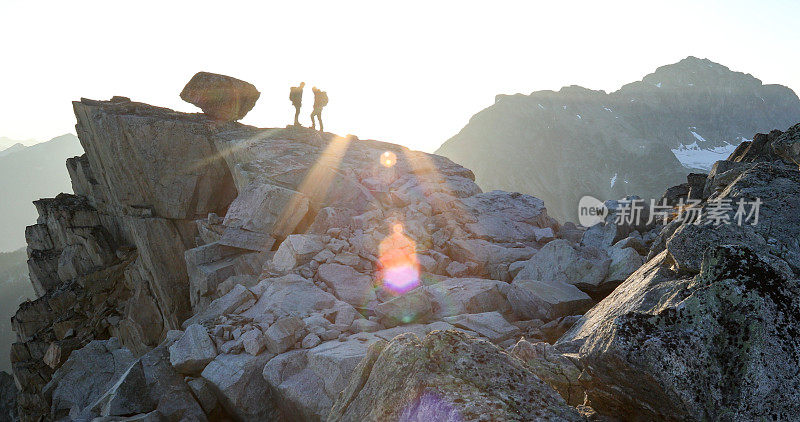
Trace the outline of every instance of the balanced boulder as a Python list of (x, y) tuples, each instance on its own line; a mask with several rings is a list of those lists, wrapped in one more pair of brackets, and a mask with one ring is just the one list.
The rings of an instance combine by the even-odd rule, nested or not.
[(260, 95), (255, 86), (247, 82), (228, 76), (206, 72), (197, 72), (183, 89), (180, 95), (181, 99), (197, 106), (202, 109), (205, 114), (217, 120), (228, 121), (234, 121), (242, 119), (254, 106)]

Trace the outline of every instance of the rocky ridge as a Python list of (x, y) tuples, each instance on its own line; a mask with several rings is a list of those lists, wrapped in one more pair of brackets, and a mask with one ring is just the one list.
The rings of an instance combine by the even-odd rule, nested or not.
[[(481, 193), (470, 171), (446, 159), (381, 142), (316, 132), (302, 128), (262, 129), (146, 105), (118, 96), (109, 101), (82, 100), (74, 103), (78, 133), (87, 154), (67, 160), (75, 194), (36, 201), (40, 221), (27, 229), (30, 274), (39, 299), (23, 304), (12, 321), (19, 338), (12, 351), (13, 371), (23, 387), (19, 400), (22, 419), (73, 417), (121, 416), (114, 406), (100, 405), (101, 395), (53, 400), (60, 384), (85, 368), (69, 364), (70, 358), (90, 347), (97, 362), (115, 362), (123, 349), (128, 357), (113, 366), (140, 365), (154, 353), (168, 353), (169, 370), (186, 378), (174, 388), (202, 387), (210, 403), (200, 403), (205, 415), (220, 414), (243, 420), (298, 413), (308, 420), (323, 420), (370, 345), (410, 331), (423, 337), (432, 331), (454, 329), (506, 348), (521, 337), (552, 339), (568, 327), (561, 319), (585, 311), (595, 301), (584, 292), (590, 284), (572, 284), (568, 277), (541, 283), (518, 274), (538, 251), (563, 230), (536, 197), (498, 191)], [(141, 414), (165, 413), (155, 399), (136, 407)], [(110, 368), (108, 383), (85, 391), (106, 390), (123, 376)], [(597, 248), (584, 261), (609, 259), (606, 251)], [(255, 385), (275, 395), (268, 401), (252, 392)], [(594, 273), (592, 287), (606, 282), (605, 270)]]
[[(122, 418), (162, 420), (419, 420), (531, 420), (718, 418), (733, 414), (756, 417), (793, 414), (795, 379), (787, 370), (798, 345), (791, 329), (795, 324), (798, 257), (796, 209), (797, 193), (796, 130), (759, 136), (707, 175), (689, 177), (686, 187), (666, 191), (670, 201), (698, 196), (701, 208), (720, 198), (763, 198), (762, 224), (722, 230), (667, 220), (665, 225), (621, 226), (609, 221), (587, 229), (552, 219), (539, 198), (500, 191), (480, 192), (470, 171), (445, 158), (375, 141), (320, 133), (303, 128), (262, 129), (114, 98), (109, 101), (82, 100), (74, 104), (85, 155), (68, 160), (75, 193), (38, 201), (39, 223), (27, 229), (31, 275), (39, 298), (22, 305), (13, 322), (19, 339), (12, 349), (13, 373), (23, 388), (18, 399), (21, 420), (116, 420)], [(731, 351), (742, 350), (739, 361), (727, 359)], [(700, 400), (702, 390), (715, 392), (711, 400)], [(703, 376), (710, 361), (713, 377)]]

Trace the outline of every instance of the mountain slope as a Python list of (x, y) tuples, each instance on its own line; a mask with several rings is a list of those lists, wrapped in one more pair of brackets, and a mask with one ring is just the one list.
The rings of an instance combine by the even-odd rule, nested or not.
[(32, 202), (39, 198), (53, 196), (61, 192), (71, 192), (72, 188), (64, 161), (68, 158), (83, 153), (78, 139), (74, 135), (66, 134), (45, 142), (31, 146), (0, 156), (0, 199), (0, 213), (3, 217), (0, 227), (0, 251), (9, 251), (25, 246), (24, 232), (25, 226), (35, 223), (37, 214)]
[(21, 248), (13, 252), (4, 253), (0, 251), (0, 371), (11, 372), (9, 356), (11, 345), (17, 338), (11, 328), (11, 320), (20, 304), (24, 301), (35, 297), (28, 275), (27, 258), (25, 249)]
[(9, 154), (23, 150), (26, 146), (21, 143), (16, 143), (12, 145), (4, 149), (3, 150), (1, 145), (0, 148), (0, 157), (5, 156)]
[(634, 193), (645, 198), (658, 198), (666, 187), (680, 183), (688, 171), (707, 171), (714, 161), (725, 158), (743, 140), (776, 127), (786, 127), (800, 119), (800, 100), (791, 89), (778, 85), (765, 85), (753, 76), (737, 72), (705, 59), (689, 57), (679, 62), (658, 68), (655, 72), (610, 94), (574, 86), (566, 87), (558, 91), (538, 91), (530, 94), (498, 95), (494, 104), (475, 115), (459, 133), (444, 143), (436, 152), (472, 169), (480, 186), (485, 190), (500, 189), (532, 194), (544, 200), (551, 215), (561, 219), (575, 220), (578, 199), (585, 194), (608, 200)]
[(30, 145), (36, 143), (36, 141), (31, 139), (25, 140), (18, 140), (0, 136), (0, 150), (5, 150), (17, 144)]

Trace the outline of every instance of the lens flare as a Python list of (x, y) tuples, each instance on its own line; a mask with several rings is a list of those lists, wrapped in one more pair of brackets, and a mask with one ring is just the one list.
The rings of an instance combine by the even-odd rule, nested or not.
[(434, 392), (429, 390), (425, 390), (417, 397), (410, 402), (403, 410), (399, 418), (402, 421), (448, 421), (459, 422), (463, 421), (462, 416), (457, 407), (450, 403), (449, 400)]
[(379, 244), (379, 259), (381, 266), (381, 284), (386, 291), (397, 296), (407, 292), (420, 285), (420, 279), (419, 266), (416, 255), (416, 247), (414, 241), (403, 234), (403, 225), (398, 223), (392, 226), (392, 233)]
[(380, 155), (380, 162), (383, 166), (388, 168), (392, 167), (396, 164), (397, 160), (396, 154), (390, 151), (387, 151)]

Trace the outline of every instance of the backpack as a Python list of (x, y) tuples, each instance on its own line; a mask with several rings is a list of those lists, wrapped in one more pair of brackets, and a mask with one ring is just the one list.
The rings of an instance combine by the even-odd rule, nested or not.
[(291, 87), (290, 90), (290, 94), (289, 98), (291, 102), (296, 103), (301, 101), (302, 99), (302, 89), (298, 87)]
[(328, 99), (327, 92), (323, 91), (320, 92), (320, 97), (319, 104), (324, 107), (325, 106), (328, 104)]

